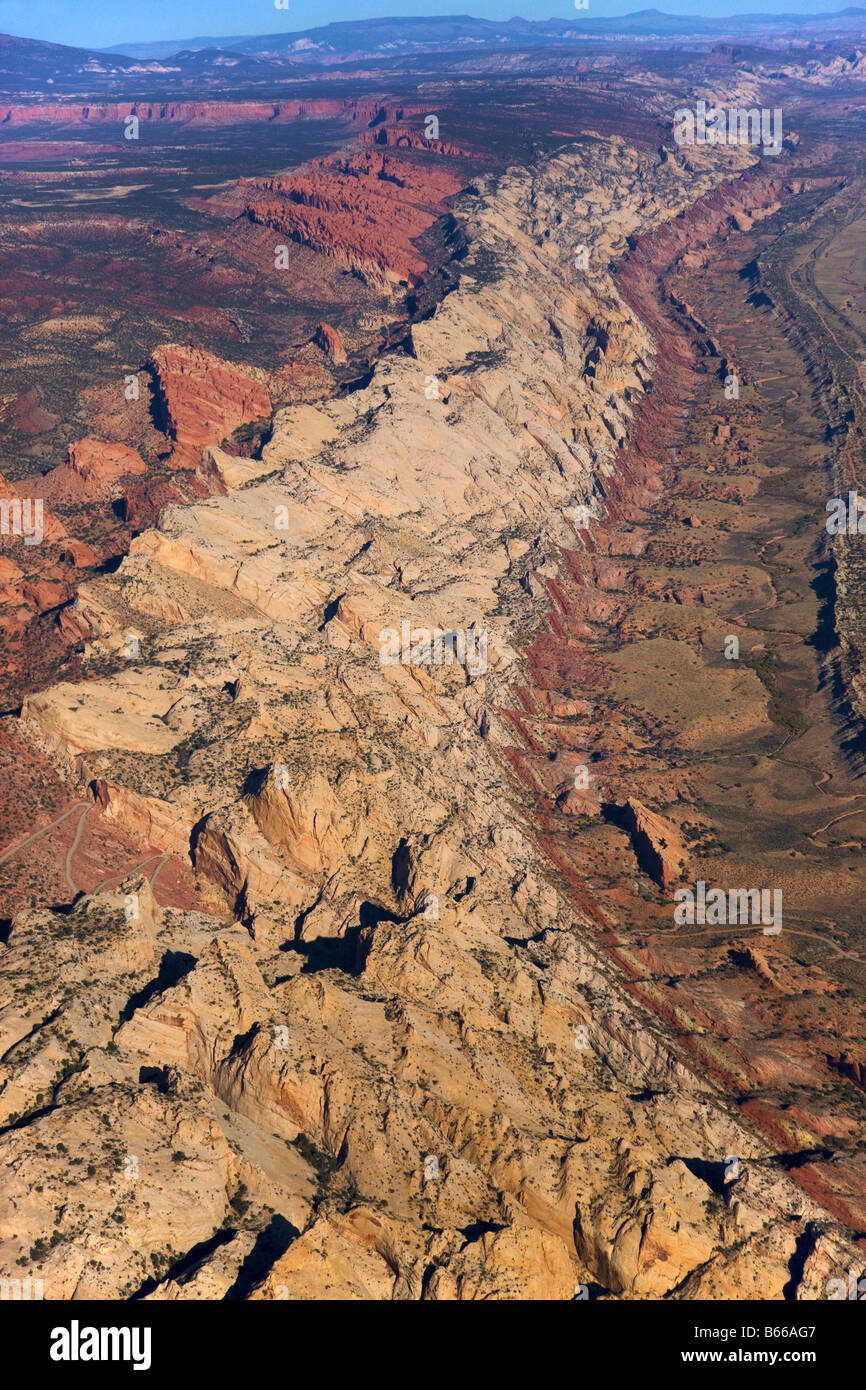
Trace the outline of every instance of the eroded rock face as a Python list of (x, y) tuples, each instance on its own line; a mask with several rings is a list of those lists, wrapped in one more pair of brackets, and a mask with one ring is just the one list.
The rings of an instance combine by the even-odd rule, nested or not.
[[(620, 297), (606, 267), (632, 236), (710, 188), (721, 175), (598, 140), (531, 173), (512, 171), (460, 202), (469, 248), (455, 289), (358, 391), (278, 412), (262, 460), (266, 473), (201, 504), (168, 508), (117, 570), (84, 586), (77, 609), (91, 628), (91, 657), (104, 659), (139, 615), (142, 629), (137, 668), (55, 688), (29, 701), (15, 727), (95, 800), (105, 821), (189, 861), (217, 902), (211, 911), (156, 907), (138, 880), (88, 894), (69, 915), (29, 909), (16, 916), (0, 962), (10, 1002), (0, 1016), (7, 1129), (0, 1137), (0, 1266), (33, 1258), (51, 1296), (212, 1298), (234, 1287), (255, 1298), (574, 1298), (575, 1286), (599, 1284), (614, 1297), (781, 1297), (803, 1237), (826, 1213), (767, 1159), (774, 1150), (690, 1061), (677, 1036), (635, 1005), (631, 978), (598, 943), (598, 912), (587, 895), (566, 896), (536, 840), (536, 814), (509, 774), (534, 707), (520, 654), (560, 595), (561, 549), (574, 543), (574, 506), (600, 510), (656, 359), (654, 338)], [(830, 1223), (800, 1291), (814, 1298), (824, 1266), (847, 1269), (858, 1257), (844, 1230)], [(666, 825), (645, 806), (630, 808), (665, 874), (675, 849)], [(596, 614), (615, 602), (622, 557), (593, 556)], [(591, 702), (550, 685), (544, 713), (574, 722), (575, 747)], [(273, 1263), (254, 1288), (242, 1283), (250, 1230), (273, 1240)], [(183, 1253), (221, 1231), (234, 1233), (187, 1279), (169, 1274)], [(728, 1153), (749, 1161), (751, 1178), (726, 1202), (716, 1176)], [(634, 465), (632, 506), (655, 495), (654, 471)], [(574, 276), (572, 247), (593, 228), (588, 271)], [(431, 635), (463, 633), (463, 660), (442, 643), (435, 661)], [(28, 1254), (58, 1214), (54, 1247)], [(93, 1167), (69, 1167), (59, 1143)]]
[(119, 443), (107, 442), (87, 436), (70, 445), (66, 464), (55, 470), (50, 479), (50, 495), (73, 496), (88, 498), (100, 496), (113, 488), (120, 480), (130, 476), (146, 473), (147, 467), (138, 451)]
[(659, 814), (651, 811), (633, 796), (627, 800), (621, 810), (624, 827), (632, 837), (638, 861), (661, 887), (667, 887), (681, 877), (685, 866), (686, 853), (679, 833)]
[(453, 142), (429, 138), (422, 131), (407, 123), (399, 122), (394, 124), (380, 125), (373, 129), (360, 132), (358, 137), (361, 144), (411, 149), (458, 158), (471, 158), (473, 152)]
[(70, 103), (8, 104), (0, 108), (0, 122), (9, 126), (48, 121), (58, 126), (117, 125), (130, 115), (136, 115), (142, 120), (207, 127), (251, 123), (341, 117), (352, 123), (366, 124), (379, 114), (383, 115), (402, 109), (375, 97), (342, 101), (329, 99), (283, 100), (276, 102), (171, 101), (160, 103), (126, 101), (122, 102)]
[(157, 349), (152, 360), (160, 398), (171, 438), (175, 441), (172, 453), (172, 464), (177, 467), (195, 468), (200, 462), (203, 449), (209, 444), (219, 445), (240, 426), (270, 416), (271, 407), (267, 386), (206, 351), (170, 343)]
[(338, 330), (326, 323), (320, 323), (317, 327), (314, 337), (314, 341), (327, 355), (334, 362), (340, 364), (346, 362), (346, 355), (342, 337)]
[(334, 156), (311, 162), (293, 174), (247, 182), (247, 217), (362, 274), (374, 272), (388, 283), (419, 281), (426, 264), (413, 242), (445, 211), (445, 200), (460, 190), (463, 180), (453, 168), (432, 164), (416, 165), (371, 151), (342, 158)]

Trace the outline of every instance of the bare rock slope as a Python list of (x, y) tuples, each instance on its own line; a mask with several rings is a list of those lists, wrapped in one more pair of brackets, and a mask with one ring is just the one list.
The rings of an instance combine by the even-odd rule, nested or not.
[[(49, 1297), (260, 1298), (573, 1298), (578, 1285), (623, 1297), (745, 1297), (820, 1296), (825, 1277), (857, 1261), (843, 1231), (765, 1159), (765, 1144), (637, 1006), (535, 845), (532, 818), (507, 769), (525, 645), (539, 622), (578, 508), (600, 511), (636, 406), (652, 376), (656, 344), (616, 293), (608, 268), (631, 234), (651, 229), (750, 160), (738, 149), (701, 163), (640, 157), (619, 141), (602, 140), (482, 185), (457, 208), (470, 242), (458, 286), (411, 335), (411, 351), (383, 359), (364, 388), (328, 402), (279, 410), (270, 442), (222, 497), (165, 512), (118, 569), (82, 589), (75, 614), (104, 673), (82, 685), (59, 685), (26, 701), (17, 730), (45, 750), (73, 786), (94, 789), (104, 816), (167, 853), (192, 861), (209, 913), (160, 908), (144, 879), (79, 902), (69, 915), (34, 909), (16, 916), (0, 964), (10, 1002), (1, 1012), (0, 1268), (39, 1271)], [(741, 1162), (737, 1182), (724, 1183), (729, 1155)], [(134, 632), (139, 657), (122, 659)]]

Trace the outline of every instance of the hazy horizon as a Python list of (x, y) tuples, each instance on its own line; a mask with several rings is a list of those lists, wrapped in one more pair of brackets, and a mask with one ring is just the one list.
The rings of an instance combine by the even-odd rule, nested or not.
[(759, 6), (745, 3), (730, 15), (730, 5), (721, 0), (667, 0), (661, 5), (643, 5), (627, 0), (590, 0), (588, 10), (575, 10), (573, 0), (541, 0), (516, 6), (506, 0), (478, 0), (470, 6), (445, 0), (369, 0), (360, 13), (356, 0), (326, 0), (326, 4), (293, 0), (290, 12), (264, 2), (239, 6), (231, 0), (151, 0), (145, 28), (142, 20), (120, 7), (115, 11), (86, 0), (73, 9), (57, 0), (0, 0), (0, 31), (14, 36), (95, 49), (150, 42), (177, 42), (204, 37), (226, 39), (280, 33), (300, 32), (332, 23), (359, 19), (440, 17), (468, 14), (478, 19), (507, 20), (516, 17), (533, 20), (621, 17), (651, 8), (669, 15), (735, 19), (739, 15), (832, 15), (850, 7), (832, 0), (771, 0)]

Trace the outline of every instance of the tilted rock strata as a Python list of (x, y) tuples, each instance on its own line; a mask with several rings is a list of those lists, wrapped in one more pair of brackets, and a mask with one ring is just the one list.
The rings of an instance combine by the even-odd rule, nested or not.
[(331, 360), (339, 364), (344, 364), (347, 360), (342, 337), (339, 331), (327, 323), (323, 322), (317, 325), (314, 337), (314, 341)]
[[(514, 739), (520, 648), (547, 605), (576, 505), (600, 511), (637, 403), (653, 372), (654, 342), (617, 295), (606, 267), (630, 235), (671, 214), (722, 176), (638, 158), (619, 142), (599, 142), (586, 156), (557, 156), (533, 175), (514, 171), (460, 204), (472, 241), (459, 286), (411, 336), (413, 354), (381, 361), (367, 386), (331, 403), (280, 410), (262, 457), (269, 476), (198, 506), (166, 509), (158, 529), (139, 536), (119, 571), (88, 584), (77, 604), (97, 655), (111, 650), (134, 613), (142, 629), (140, 666), (29, 700), (18, 724), (79, 784), (95, 780), (105, 814), (192, 863), (224, 905), (224, 916), (159, 910), (137, 881), (79, 903), (70, 918), (35, 909), (16, 918), (0, 965), (14, 994), (2, 1015), (4, 1060), (0, 1263), (9, 1268), (56, 1224), (56, 1243), (36, 1252), (51, 1297), (149, 1293), (154, 1297), (572, 1298), (579, 1282), (624, 1297), (783, 1297), (803, 1233), (824, 1220), (821, 1209), (765, 1164), (728, 1196), (694, 1174), (697, 1165), (766, 1156), (767, 1148), (628, 996), (580, 911), (552, 883), (518, 793), (504, 772)], [(837, 1228), (813, 1241), (797, 1290), (820, 1298), (825, 1276), (858, 1258)], [(253, 1289), (241, 1275), (252, 1229), (266, 1230), (274, 1261)], [(426, 633), (464, 633), (463, 660), (423, 661)], [(191, 1271), (171, 1276), (179, 1257), (220, 1231), (236, 1233)], [(380, 659), (401, 646), (405, 626), (417, 663)], [(588, 271), (574, 270), (576, 243), (589, 247)], [(88, 1179), (57, 1146), (93, 1166)]]
[(353, 269), (375, 268), (390, 282), (417, 282), (427, 265), (413, 243), (445, 209), (445, 200), (461, 188), (463, 181), (455, 169), (430, 163), (416, 169), (408, 162), (371, 151), (344, 158), (333, 156), (310, 162), (295, 173), (245, 183), (248, 200), (245, 211), (250, 219)]
[(157, 348), (152, 360), (160, 401), (165, 413), (169, 434), (176, 442), (172, 456), (174, 466), (197, 467), (205, 445), (219, 444), (239, 426), (270, 415), (271, 405), (269, 394), (264, 384), (206, 351), (176, 344), (169, 344)]

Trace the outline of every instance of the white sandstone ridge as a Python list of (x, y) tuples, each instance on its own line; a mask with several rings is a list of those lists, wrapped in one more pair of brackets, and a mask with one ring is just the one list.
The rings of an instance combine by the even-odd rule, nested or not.
[[(311, 634), (330, 598), (338, 605), (327, 636), (339, 646), (352, 634), (369, 643), (376, 624), (394, 625), (410, 616), (417, 626), (470, 628), (497, 607), (497, 590), (505, 576), (521, 571), (526, 591), (545, 596), (535, 576), (552, 572), (545, 536), (571, 541), (574, 503), (599, 508), (596, 482), (613, 468), (617, 446), (627, 438), (633, 404), (651, 375), (652, 343), (620, 301), (605, 271), (609, 255), (623, 249), (625, 236), (669, 215), (720, 177), (721, 164), (687, 180), (673, 159), (650, 165), (618, 141), (598, 142), (595, 158), (562, 156), (547, 163), (541, 175), (508, 174), (485, 197), (465, 200), (476, 246), (500, 257), (501, 278), (486, 285), (470, 274), (428, 322), (413, 328), (414, 361), (396, 356), (379, 364), (369, 387), (342, 400), (281, 411), (263, 459), (219, 474), (228, 487), (269, 480), (199, 506), (166, 510), (159, 528), (137, 537), (116, 581), (99, 581), (82, 591), (78, 608), (103, 650), (120, 649), (125, 633), (152, 618), (159, 631), (194, 620), (212, 588), (224, 595), (224, 616), (250, 620), (252, 611)], [(86, 704), (60, 690), (27, 705), (24, 715), (75, 752), (103, 747), (124, 747), (123, 717), (118, 729), (106, 707), (90, 729)], [(384, 569), (351, 564), (358, 527), (378, 529), (377, 545), (386, 551)], [(89, 685), (87, 700), (127, 708), (128, 681)], [(588, 271), (576, 271), (571, 252), (577, 235), (591, 251)], [(431, 555), (454, 571), (424, 585)], [(493, 647), (509, 648), (511, 623), (491, 635)], [(128, 724), (129, 751), (143, 751), (134, 723)], [(442, 387), (428, 400), (424, 385), (433, 375)], [(173, 740), (165, 733), (153, 745), (169, 748)], [(211, 450), (214, 468), (226, 462), (218, 450)]]
[[(616, 1296), (781, 1297), (804, 1226), (823, 1213), (765, 1160), (768, 1151), (635, 1005), (577, 913), (549, 882), (527, 810), (505, 768), (520, 650), (545, 611), (560, 544), (580, 544), (572, 508), (603, 509), (602, 493), (653, 367), (653, 342), (615, 292), (607, 264), (628, 236), (670, 216), (741, 163), (684, 167), (601, 139), (530, 172), (512, 171), (460, 204), (470, 244), (458, 286), (412, 334), (412, 353), (381, 360), (366, 387), (338, 400), (280, 411), (258, 475), (225, 477), (228, 495), (165, 513), (116, 572), (88, 584), (79, 603), (97, 656), (121, 652), (126, 631), (139, 633), (139, 658), (91, 682), (57, 686), (27, 701), (20, 723), (78, 783), (95, 781), (101, 810), (143, 841), (188, 858), (219, 906), (214, 915), (166, 910), (129, 923), (115, 900), (96, 894), (68, 916), (35, 910), (16, 917), (0, 967), (17, 993), (4, 1014), (8, 1110), (32, 1117), (0, 1137), (0, 1268), (11, 1270), (60, 1212), (57, 1240), (37, 1272), (58, 1297), (119, 1297), (158, 1272), (158, 1298), (221, 1297), (240, 1280), (253, 1232), (270, 1229), (275, 1261), (253, 1296), (437, 1298), (573, 1297), (576, 1284), (598, 1281)], [(487, 669), (380, 662), (378, 634), (407, 620), (415, 628), (488, 632)], [(733, 1202), (716, 1201), (683, 1158), (715, 1159), (761, 1159)], [(836, 1230), (805, 1261), (804, 1297), (855, 1256)], [(184, 1252), (212, 1238), (225, 1221), (236, 1234), (184, 1276), (164, 1277)], [(117, 1153), (139, 1157), (139, 1179), (126, 1183)], [(589, 247), (588, 271), (574, 270), (574, 245)], [(68, 1166), (58, 1143), (85, 1162)]]
[[(91, 626), (95, 652), (121, 651), (128, 631), (138, 633), (140, 657), (115, 676), (77, 688), (61, 685), (26, 702), (22, 721), (47, 745), (87, 759), (81, 770), (115, 788), (113, 808), (167, 799), (171, 810), (154, 807), (144, 820), (179, 827), (178, 796), (187, 806), (186, 846), (198, 821), (208, 816), (198, 862), (215, 872), (216, 844), (235, 844), (230, 892), (257, 896), (253, 884), (281, 879), (277, 868), (251, 869), (251, 834), (240, 798), (249, 769), (296, 758), (299, 741), (327, 740), (333, 751), (316, 750), (317, 766), (330, 785), (379, 723), (384, 743), (407, 744), (402, 766), (425, 756), (420, 795), (416, 776), (387, 800), (394, 843), (408, 824), (439, 825), (444, 801), (433, 752), (446, 761), (454, 740), (469, 741), (465, 770), (481, 755), (479, 735), (500, 743), (515, 645), (548, 597), (544, 581), (555, 573), (554, 542), (575, 544), (574, 505), (601, 509), (597, 484), (611, 471), (652, 367), (653, 343), (618, 296), (607, 272), (607, 259), (630, 232), (652, 224), (710, 183), (706, 175), (687, 191), (675, 163), (639, 160), (619, 142), (598, 142), (594, 159), (554, 158), (536, 176), (514, 171), (465, 204), (474, 250), (459, 288), (412, 335), (412, 356), (394, 355), (378, 364), (368, 387), (341, 399), (282, 410), (258, 468), (263, 477), (201, 505), (166, 509), (157, 528), (138, 537), (118, 573), (84, 588), (79, 616)], [(447, 666), (382, 666), (379, 633), (407, 622), (415, 629), (486, 632), (485, 673)], [(181, 779), (167, 755), (190, 740), (203, 745)], [(229, 686), (235, 735), (226, 748), (214, 738)], [(588, 271), (576, 271), (572, 251), (578, 234), (591, 249)], [(588, 222), (577, 195), (584, 183), (596, 190)], [(116, 768), (110, 750), (154, 756)], [(307, 892), (287, 875), (280, 890), (292, 903)], [(455, 780), (466, 788), (472, 777), (462, 768)]]

